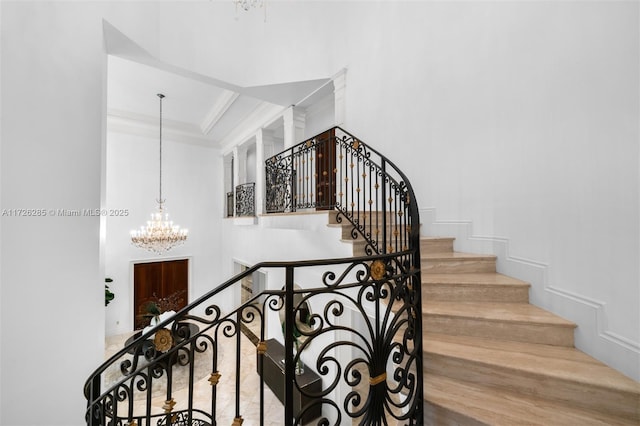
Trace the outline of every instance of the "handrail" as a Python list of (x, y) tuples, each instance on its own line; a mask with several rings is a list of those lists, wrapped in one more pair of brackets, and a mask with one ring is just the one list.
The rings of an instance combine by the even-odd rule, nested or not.
[[(288, 209), (307, 208), (336, 209), (335, 221), (339, 223), (346, 218), (352, 227), (352, 238), (365, 238), (367, 256), (299, 261), (261, 262), (227, 280), (127, 344), (96, 369), (85, 383), (84, 392), (87, 402), (86, 421), (91, 426), (106, 424), (148, 426), (180, 425), (205, 426), (216, 424), (220, 408), (217, 403), (219, 392), (235, 392), (234, 424), (242, 424), (244, 405), (241, 401), (241, 369), (245, 367), (240, 357), (242, 325), (257, 324), (256, 347), (260, 403), (258, 424), (264, 424), (265, 384), (273, 390), (283, 402), (283, 420), (286, 425), (307, 423), (320, 415), (319, 423), (340, 425), (343, 419), (371, 425), (392, 422), (422, 426), (422, 325), (418, 211), (412, 187), (404, 174), (389, 160), (337, 126), (328, 137), (317, 136), (267, 160), (267, 200), (279, 181), (279, 197), (292, 201)], [(273, 283), (267, 289), (225, 312), (218, 300), (230, 291), (237, 291), (245, 278), (264, 270), (280, 271), (285, 281)], [(282, 324), (284, 351), (284, 383), (270, 383), (266, 354), (270, 351), (267, 339), (275, 337), (265, 327), (266, 320), (275, 314)], [(210, 366), (211, 396), (207, 407), (196, 404), (194, 370), (203, 365)], [(297, 203), (296, 179), (336, 190), (331, 197)], [(221, 347), (236, 349), (235, 374), (225, 380), (218, 369)], [(308, 362), (306, 369), (321, 377), (320, 388), (304, 387), (295, 372), (295, 364)], [(323, 170), (310, 167), (308, 161), (328, 160), (324, 166), (333, 167), (335, 176), (323, 181), (317, 178)], [(180, 398), (174, 387), (175, 376), (188, 374)], [(163, 399), (162, 412), (153, 408), (154, 397)], [(154, 385), (165, 384), (159, 395)], [(360, 177), (375, 175), (375, 181)], [(307, 267), (314, 273), (299, 273)]]
[[(317, 266), (324, 266), (348, 263), (355, 263), (371, 261), (390, 257), (386, 255), (377, 255), (375, 256), (366, 256), (347, 258), (339, 258), (315, 260), (287, 261), (273, 261), (261, 262), (256, 264), (242, 272), (237, 274), (214, 289), (206, 293), (188, 305), (181, 309), (172, 316), (162, 321), (133, 341), (108, 359), (89, 376), (91, 377), (96, 376), (102, 373), (109, 364), (121, 357), (130, 350), (138, 346), (140, 342), (145, 340), (158, 331), (177, 320), (184, 319), (189, 319), (188, 313), (212, 298), (216, 295), (257, 271), (261, 269), (269, 269), (294, 267), (295, 268)], [(88, 397), (87, 392), (90, 386), (90, 379), (85, 384), (85, 397)], [(405, 253), (398, 253), (398, 255), (405, 255), (411, 253), (407, 252)]]

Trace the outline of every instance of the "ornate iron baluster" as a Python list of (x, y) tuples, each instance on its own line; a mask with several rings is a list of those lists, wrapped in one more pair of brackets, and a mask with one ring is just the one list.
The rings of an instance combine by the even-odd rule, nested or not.
[(236, 213), (238, 217), (247, 216), (255, 216), (255, 183), (247, 183), (236, 186)]

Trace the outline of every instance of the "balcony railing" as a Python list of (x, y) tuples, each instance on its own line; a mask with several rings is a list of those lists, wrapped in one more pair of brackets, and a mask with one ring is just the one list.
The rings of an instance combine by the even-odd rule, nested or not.
[(255, 216), (256, 211), (255, 200), (255, 183), (247, 183), (236, 186), (235, 195), (236, 193), (236, 215), (240, 217), (245, 216)]
[(340, 128), (335, 127), (288, 149), (266, 160), (266, 212), (291, 212), (303, 209), (335, 210), (338, 223), (346, 219), (353, 225), (352, 239), (365, 238), (367, 254), (378, 254), (404, 251), (419, 244), (419, 215), (413, 191), (405, 174), (383, 155), (359, 139)]

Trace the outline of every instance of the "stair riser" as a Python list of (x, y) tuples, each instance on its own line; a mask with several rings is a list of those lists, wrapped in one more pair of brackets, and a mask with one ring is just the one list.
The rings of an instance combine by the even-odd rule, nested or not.
[(464, 336), (482, 337), (495, 339), (572, 347), (574, 343), (574, 328), (559, 326), (551, 324), (542, 324), (520, 323), (508, 321), (494, 321), (477, 318), (464, 318), (441, 315), (434, 315), (423, 313), (424, 323), (423, 327), (426, 332)]
[(526, 303), (528, 303), (528, 294), (529, 292), (527, 287), (502, 286), (475, 285), (471, 284), (467, 285), (433, 284), (427, 284), (423, 283), (423, 300), (434, 301), (480, 302)]
[(478, 421), (462, 414), (438, 405), (433, 404), (426, 400), (423, 405), (424, 409), (424, 417), (425, 425), (444, 426), (488, 426), (486, 423)]
[(365, 244), (363, 243), (353, 243), (353, 256), (357, 257), (358, 256), (366, 256), (367, 254), (365, 251)]
[(637, 394), (626, 393), (586, 384), (553, 377), (515, 370), (494, 365), (489, 365), (426, 352), (424, 360), (424, 374), (437, 374), (460, 380), (513, 391), (521, 394), (554, 401), (562, 401), (579, 408), (593, 409), (613, 415), (639, 420)]
[(454, 238), (445, 238), (441, 239), (421, 239), (421, 254), (442, 253), (446, 253), (453, 252), (453, 246)]
[(422, 264), (422, 269), (423, 273), (475, 273), (496, 272), (495, 259), (439, 259), (435, 260), (427, 259), (423, 259)]

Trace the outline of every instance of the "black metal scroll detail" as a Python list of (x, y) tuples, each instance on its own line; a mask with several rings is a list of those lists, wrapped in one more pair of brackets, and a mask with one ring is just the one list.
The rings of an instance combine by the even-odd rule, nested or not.
[[(363, 424), (381, 424), (392, 419), (410, 424), (420, 424), (420, 420), (415, 418), (417, 402), (416, 397), (420, 394), (421, 378), (416, 373), (421, 371), (420, 345), (415, 344), (419, 318), (412, 304), (415, 295), (410, 284), (414, 278), (403, 266), (388, 264), (384, 276), (379, 279), (373, 279), (368, 264), (362, 263), (357, 265), (351, 265), (336, 279), (336, 273), (325, 273), (325, 284), (336, 290), (332, 294), (333, 300), (326, 305), (322, 313), (312, 314), (311, 321), (312, 331), (302, 332), (307, 338), (301, 346), (300, 351), (330, 335), (342, 335), (343, 339), (334, 339), (320, 351), (315, 366), (325, 385), (321, 393), (314, 394), (306, 393), (314, 402), (305, 408), (298, 418), (317, 405), (321, 405), (325, 411), (343, 413)], [(363, 326), (359, 329), (343, 325), (344, 319), (355, 312)], [(343, 400), (341, 407), (330, 395), (341, 387), (351, 389)], [(322, 293), (307, 292), (301, 302), (314, 305), (314, 299), (324, 297)], [(359, 354), (345, 363), (334, 354), (340, 351)], [(355, 282), (346, 282), (348, 276), (353, 276), (356, 269)], [(299, 387), (300, 392), (305, 393), (304, 389)], [(325, 422), (330, 423), (326, 417)]]
[[(419, 224), (417, 206), (412, 202), (413, 192), (405, 176), (389, 159), (341, 128), (335, 127), (330, 131), (314, 137), (266, 160), (266, 186), (267, 212), (288, 212), (303, 209), (332, 209), (336, 211), (334, 220), (339, 223), (346, 221), (351, 224), (350, 238), (356, 240), (361, 239), (365, 241), (364, 252), (368, 255), (399, 252), (409, 250), (412, 240), (417, 234)], [(318, 197), (320, 189), (333, 192), (331, 197)], [(324, 170), (320, 170), (314, 163), (323, 162)], [(325, 174), (323, 182), (319, 173)], [(327, 187), (319, 184), (329, 182)], [(327, 138), (327, 133), (334, 134)], [(330, 158), (326, 155), (335, 155)]]
[(280, 155), (271, 158), (266, 164), (267, 171), (266, 176), (266, 197), (265, 201), (267, 213), (286, 212), (295, 211), (295, 206), (293, 198), (294, 186), (294, 172), (291, 166), (293, 158), (289, 155), (285, 156)]
[[(265, 375), (263, 370), (268, 338), (284, 340), (284, 393), (283, 424), (301, 424), (304, 417), (320, 406), (321, 416), (312, 423), (327, 426), (354, 422), (367, 425), (396, 424), (423, 425), (421, 291), (418, 213), (413, 191), (405, 175), (383, 156), (348, 133), (336, 128), (336, 137), (329, 139), (316, 138), (267, 160), (266, 211), (291, 211), (315, 206), (311, 194), (315, 170), (309, 163), (319, 152), (328, 153), (320, 144), (335, 143), (335, 218), (337, 223), (351, 223), (350, 236), (355, 239), (364, 239), (367, 256), (337, 259), (257, 264), (218, 286), (124, 347), (98, 368), (86, 382), (84, 392), (87, 402), (86, 425), (144, 426), (187, 425), (201, 426), (219, 424), (223, 409), (239, 423), (245, 418), (251, 424), (264, 424)], [(259, 392), (260, 407), (252, 419), (240, 397), (246, 393), (241, 376), (246, 365), (240, 354), (247, 341), (241, 331), (249, 326), (253, 329), (257, 362), (251, 373), (258, 374), (259, 386), (249, 392)], [(230, 294), (239, 294), (242, 280), (260, 270), (275, 270), (269, 281), (266, 290), (236, 307), (219, 304), (228, 300)], [(312, 391), (300, 384), (294, 368), (300, 361), (321, 378), (321, 389)], [(209, 392), (206, 407), (196, 405), (194, 395)], [(224, 356), (234, 356), (234, 369), (219, 372), (230, 358), (221, 363)], [(156, 346), (153, 335), (164, 329), (164, 335), (164, 344)], [(223, 391), (227, 402), (232, 392), (235, 404), (217, 405)], [(294, 394), (305, 396), (305, 404), (294, 409)], [(209, 381), (208, 392), (201, 387), (203, 378)], [(299, 327), (297, 321), (304, 317), (306, 327)]]
[(245, 216), (255, 216), (256, 212), (255, 199), (255, 183), (247, 183), (236, 186), (236, 215), (240, 217)]

